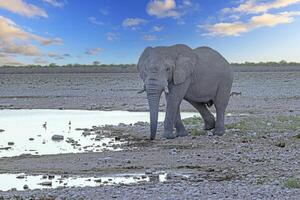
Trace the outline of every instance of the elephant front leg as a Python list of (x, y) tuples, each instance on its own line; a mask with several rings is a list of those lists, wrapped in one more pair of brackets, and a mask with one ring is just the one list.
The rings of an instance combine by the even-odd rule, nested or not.
[(165, 118), (164, 125), (164, 133), (163, 137), (168, 139), (172, 139), (176, 137), (177, 136), (173, 133), (174, 123), (176, 119), (176, 117), (180, 102), (179, 100), (172, 97), (171, 98), (169, 94), (167, 97), (167, 105)]
[(183, 125), (181, 121), (179, 107), (182, 100), (185, 95), (188, 88), (189, 82), (189, 80), (184, 83), (179, 85), (173, 85), (169, 86), (169, 91), (170, 91), (168, 95), (166, 95), (167, 106), (166, 109), (166, 114), (164, 124), (164, 137), (168, 139), (172, 139), (176, 137), (176, 136), (173, 132), (174, 126), (175, 124), (175, 128), (179, 131), (177, 133), (181, 135), (186, 135), (184, 126)]

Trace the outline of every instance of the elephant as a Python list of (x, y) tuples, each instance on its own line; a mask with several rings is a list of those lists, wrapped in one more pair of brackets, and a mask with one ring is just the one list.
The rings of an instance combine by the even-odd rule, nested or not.
[[(180, 105), (183, 99), (190, 103), (200, 114), (204, 121), (204, 130), (213, 130), (213, 135), (221, 136), (225, 133), (224, 123), (225, 111), (229, 101), (231, 89), (233, 81), (233, 73), (230, 64), (216, 51), (211, 48), (205, 46), (193, 49), (183, 44), (178, 44), (170, 46), (147, 47), (140, 56), (137, 66), (140, 76), (144, 83), (144, 90), (146, 94), (148, 102), (150, 114), (150, 139), (153, 140), (156, 136), (158, 119), (159, 105), (160, 97), (164, 91), (166, 99), (166, 113), (164, 123), (164, 132), (163, 137), (169, 139), (186, 136), (188, 134), (183, 124), (180, 113)], [(216, 112), (216, 119), (207, 107), (214, 105)], [(176, 132), (173, 132), (175, 126)]]

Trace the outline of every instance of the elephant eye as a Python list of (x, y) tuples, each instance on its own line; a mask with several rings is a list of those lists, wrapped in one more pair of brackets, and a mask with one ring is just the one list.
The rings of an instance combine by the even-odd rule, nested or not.
[(166, 71), (170, 71), (170, 70), (169, 66), (166, 70)]

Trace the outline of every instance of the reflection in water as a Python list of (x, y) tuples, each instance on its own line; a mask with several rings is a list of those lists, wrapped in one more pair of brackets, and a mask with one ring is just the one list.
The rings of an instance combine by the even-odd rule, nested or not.
[(129, 184), (145, 182), (162, 182), (166, 181), (167, 173), (159, 173), (157, 174), (148, 175), (142, 174), (119, 174), (111, 176), (106, 176), (82, 177), (76, 176), (66, 177), (65, 175), (59, 176), (36, 175), (36, 176), (31, 175), (19, 174), (0, 174), (0, 180), (6, 180), (4, 181), (0, 181), (0, 190), (4, 191), (11, 190), (13, 187), (17, 190), (24, 190), (24, 185), (27, 185), (29, 189), (57, 188), (60, 187), (78, 187), (108, 185), (125, 184)]
[[(0, 110), (0, 129), (4, 129), (6, 131), (0, 133), (1, 137), (0, 144), (0, 157), (9, 156), (14, 156), (26, 153), (42, 155), (47, 154), (72, 153), (93, 151), (114, 150), (121, 150), (119, 149), (114, 149), (112, 145), (120, 143), (112, 138), (107, 138), (101, 137), (96, 139), (96, 134), (82, 134), (83, 131), (76, 131), (76, 128), (90, 128), (95, 125), (97, 126), (106, 125), (117, 125), (120, 123), (130, 124), (140, 121), (149, 122), (149, 112), (143, 112), (111, 111), (96, 111), (74, 110), (49, 110), (45, 109), (39, 110), (22, 110)], [(64, 140), (59, 142), (51, 139), (52, 135), (60, 135), (64, 136)], [(193, 113), (182, 113), (182, 118), (190, 117), (199, 114)], [(163, 121), (164, 117), (164, 113), (159, 113), (159, 121)], [(12, 144), (11, 141), (14, 144), (9, 146), (8, 143)]]

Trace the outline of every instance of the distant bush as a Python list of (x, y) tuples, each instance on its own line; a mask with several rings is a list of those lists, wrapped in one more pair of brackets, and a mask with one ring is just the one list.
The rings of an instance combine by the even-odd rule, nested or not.
[(283, 60), (279, 62), (258, 62), (256, 63), (252, 62), (236, 63), (231, 63), (231, 65), (236, 66), (269, 66), (273, 67), (288, 66), (300, 66), (300, 63), (294, 62), (288, 62), (284, 60)]

